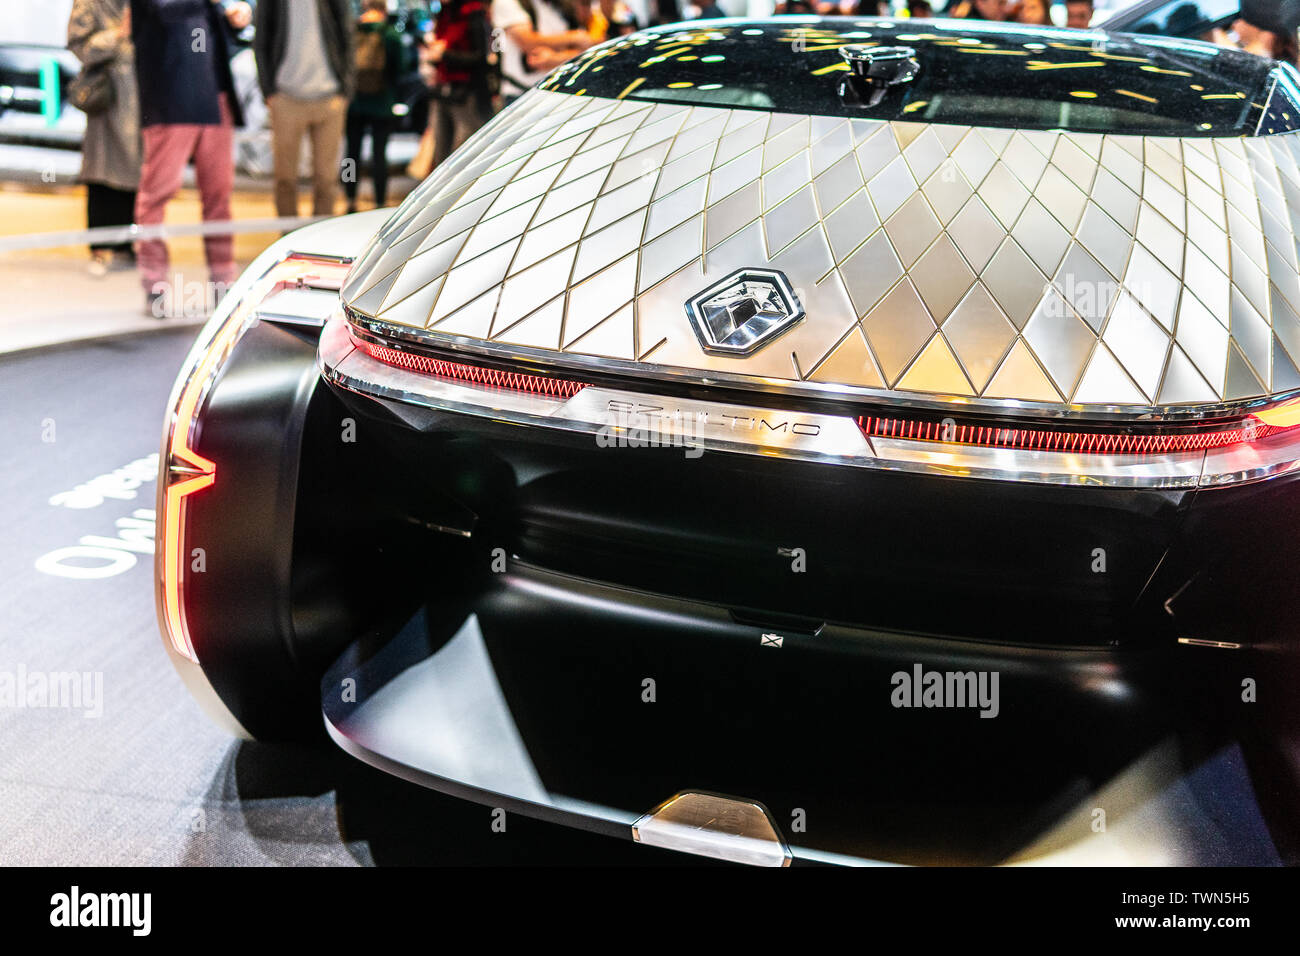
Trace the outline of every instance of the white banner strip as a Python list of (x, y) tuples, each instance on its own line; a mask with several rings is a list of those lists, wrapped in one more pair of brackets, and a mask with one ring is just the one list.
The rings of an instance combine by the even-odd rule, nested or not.
[(39, 233), (0, 237), (0, 253), (96, 244), (110, 245), (143, 240), (215, 235), (231, 235), (247, 233), (277, 233), (286, 232), (330, 217), (294, 217), (213, 221), (199, 223), (145, 226), (135, 225), (99, 228), (74, 231)]

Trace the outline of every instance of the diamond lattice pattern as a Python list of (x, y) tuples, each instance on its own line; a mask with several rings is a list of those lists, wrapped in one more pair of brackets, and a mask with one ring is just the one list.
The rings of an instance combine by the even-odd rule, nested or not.
[[(580, 361), (593, 357), (893, 391), (1091, 405), (1200, 404), (1300, 389), (1300, 277), (1296, 236), (1300, 234), (1300, 139), (1293, 135), (1233, 139), (1126, 137), (871, 121), (604, 99), (533, 90), (482, 130), (407, 200), (364, 254), (343, 292), (348, 304), (364, 315), (441, 337), (455, 336), (560, 352)], [(808, 314), (795, 328), (749, 357), (707, 355), (692, 332), (683, 303), (711, 284), (743, 267), (784, 271)]]

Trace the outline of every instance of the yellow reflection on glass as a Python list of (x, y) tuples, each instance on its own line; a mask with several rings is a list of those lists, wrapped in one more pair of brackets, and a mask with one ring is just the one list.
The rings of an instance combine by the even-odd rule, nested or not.
[(634, 91), (645, 82), (646, 77), (638, 77), (633, 80), (618, 94), (617, 99), (623, 99)]
[(1115, 93), (1145, 102), (1152, 103), (1157, 103), (1158, 99), (1150, 96), (1123, 89), (1116, 89)]
[(1104, 63), (1096, 60), (1088, 61), (1080, 61), (1064, 63), (1055, 63), (1048, 61), (1030, 60), (1025, 68), (1030, 71), (1037, 71), (1105, 67)]

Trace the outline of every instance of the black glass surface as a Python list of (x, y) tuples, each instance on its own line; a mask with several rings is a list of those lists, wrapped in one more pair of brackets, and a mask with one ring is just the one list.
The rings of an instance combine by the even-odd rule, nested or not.
[[(889, 20), (866, 18), (780, 17), (762, 21), (734, 19), (664, 26), (593, 48), (549, 76), (541, 88), (574, 94), (882, 120), (899, 120), (1026, 129), (1181, 136), (1254, 135), (1274, 86), (1274, 62), (1242, 52), (1191, 41), (956, 20)], [(911, 47), (922, 67), (916, 79), (894, 86), (871, 107), (842, 89), (850, 74), (839, 49), (846, 44)]]

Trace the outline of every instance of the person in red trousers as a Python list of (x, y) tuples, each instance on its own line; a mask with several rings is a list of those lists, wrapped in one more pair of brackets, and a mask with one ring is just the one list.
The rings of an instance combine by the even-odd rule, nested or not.
[[(141, 177), (135, 208), (135, 222), (142, 226), (162, 224), (167, 203), (179, 191), (186, 165), (193, 161), (204, 221), (230, 221), (233, 183), (233, 129), (243, 124), (230, 70), (228, 29), (241, 30), (252, 21), (252, 8), (248, 3), (225, 0), (131, 0), (132, 38), (135, 46), (143, 147)], [(173, 288), (167, 246), (160, 238), (138, 242), (137, 255), (149, 315), (165, 317), (169, 290), (175, 303), (183, 292)], [(232, 235), (207, 235), (204, 241), (210, 284), (206, 302), (216, 301), (237, 276)]]

